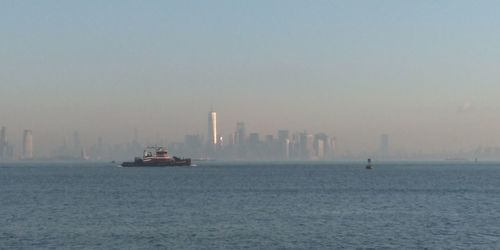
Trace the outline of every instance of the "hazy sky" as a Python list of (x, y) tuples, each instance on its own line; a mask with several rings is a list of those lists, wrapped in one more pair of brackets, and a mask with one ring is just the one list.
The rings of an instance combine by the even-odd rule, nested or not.
[(133, 129), (138, 128), (144, 141), (158, 136), (180, 141), (186, 133), (207, 133), (207, 113), (212, 105), (218, 113), (219, 131), (224, 135), (234, 132), (236, 121), (245, 121), (249, 131), (272, 133), (284, 128), (295, 131), (325, 132), (338, 138), (339, 147), (356, 151), (376, 149), (380, 133), (390, 133), (391, 147), (411, 151), (467, 148), (479, 145), (500, 145), (500, 1), (367, 1), (290, 1), (185, 1), (29, 1), (5, 0), (0, 2), (0, 125), (8, 126), (10, 139), (17, 145), (23, 128), (33, 128), (35, 144), (38, 148), (60, 144), (64, 135), (71, 136), (74, 130), (79, 131), (85, 144), (94, 143), (100, 134), (109, 142), (123, 142), (131, 139)]

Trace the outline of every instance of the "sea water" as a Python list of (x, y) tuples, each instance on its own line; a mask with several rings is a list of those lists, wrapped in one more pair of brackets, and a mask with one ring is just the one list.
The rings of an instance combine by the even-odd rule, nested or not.
[(105, 163), (26, 163), (0, 163), (0, 249), (7, 249), (347, 249), (500, 249), (500, 164), (446, 163), (376, 163), (373, 170), (366, 170), (363, 163), (235, 163), (201, 162), (195, 167), (145, 168), (124, 168)]

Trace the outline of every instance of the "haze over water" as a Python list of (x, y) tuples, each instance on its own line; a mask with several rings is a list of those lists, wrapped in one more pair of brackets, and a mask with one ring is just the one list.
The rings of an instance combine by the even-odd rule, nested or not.
[[(296, 0), (212, 1), (59, 1), (0, 1), (0, 248), (15, 249), (51, 248), (58, 249), (347, 249), (498, 249), (500, 244), (499, 182), (500, 138), (500, 45), (500, 1), (396, 1), (300, 1)], [(179, 156), (194, 158), (192, 167), (118, 167), (116, 161), (131, 160), (148, 145), (166, 145), (172, 156), (188, 144), (191, 150)], [(366, 158), (373, 159), (373, 169), (365, 167)]]
[(93, 145), (101, 135), (109, 145), (132, 141), (134, 128), (138, 128), (142, 144), (160, 138), (180, 142), (185, 134), (207, 134), (206, 115), (212, 105), (217, 112), (219, 132), (225, 136), (234, 132), (236, 122), (245, 121), (249, 130), (266, 134), (275, 133), (279, 128), (297, 131), (324, 132), (337, 138), (339, 152), (362, 153), (376, 151), (380, 134), (389, 133), (393, 152), (428, 153), (472, 151), (479, 147), (499, 147), (500, 135), (497, 131), (500, 126), (499, 50), (500, 3), (493, 1), (424, 1), (412, 2), (390, 1), (268, 1), (235, 2), (231, 1), (170, 1), (166, 2), (100, 1), (63, 2), (57, 1), (3, 1), (0, 6), (0, 123), (9, 129), (9, 139), (19, 150), (23, 128), (33, 129), (35, 153), (42, 156), (61, 145), (65, 137), (78, 130), (84, 145)]

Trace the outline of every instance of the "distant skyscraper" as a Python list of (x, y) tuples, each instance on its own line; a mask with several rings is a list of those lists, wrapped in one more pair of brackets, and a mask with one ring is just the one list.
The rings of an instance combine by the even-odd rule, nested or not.
[(33, 142), (32, 131), (30, 130), (24, 130), (23, 137), (23, 147), (22, 158), (25, 159), (33, 159)]
[(235, 144), (239, 144), (241, 145), (245, 144), (246, 135), (245, 128), (245, 123), (243, 122), (238, 122), (236, 125), (235, 143)]
[(312, 139), (314, 139), (313, 135), (309, 134), (305, 131), (299, 135), (299, 143), (300, 147), (299, 152), (299, 157), (303, 160), (308, 160), (312, 158), (314, 150), (314, 144), (313, 146), (314, 140)]
[(294, 133), (292, 136), (292, 137), (289, 144), (289, 157), (292, 159), (300, 159), (300, 140), (301, 134), (299, 133)]
[(258, 133), (251, 133), (249, 134), (248, 143), (252, 146), (257, 146), (259, 143), (260, 142), (259, 135)]
[(278, 130), (278, 141), (282, 142), (288, 139), (289, 139), (289, 131), (287, 130)]
[(208, 117), (208, 144), (211, 145), (216, 145), (218, 141), (217, 134), (216, 111), (210, 111)]
[(280, 142), (281, 159), (286, 160), (288, 160), (290, 157), (290, 140), (288, 139), (286, 139)]
[(222, 149), (222, 148), (224, 145), (224, 141), (223, 136), (218, 136), (217, 141), (217, 148), (218, 150)]
[(0, 160), (2, 160), (6, 158), (7, 145), (6, 136), (6, 127), (4, 126), (3, 125), (0, 131)]
[(333, 156), (333, 152), (334, 144), (333, 139), (324, 133), (319, 133), (314, 136), (314, 146), (315, 154), (318, 159), (323, 159), (332, 158)]
[(235, 143), (234, 136), (233, 134), (229, 134), (231, 135), (227, 136), (228, 140), (227, 144), (230, 145), (234, 145)]
[(287, 130), (278, 130), (278, 142), (280, 154), (280, 158), (284, 160), (285, 160), (289, 159), (290, 155), (290, 144), (289, 131)]
[(328, 151), (330, 155), (330, 157), (334, 157), (337, 153), (337, 145), (336, 138), (334, 137), (332, 138), (330, 138), (330, 144), (329, 142), (330, 147), (329, 151)]
[(324, 159), (325, 155), (325, 140), (319, 139), (314, 142), (314, 146), (316, 153), (317, 160), (318, 159)]
[(265, 139), (265, 143), (269, 145), (273, 143), (274, 143), (274, 136), (270, 134), (268, 135), (266, 135)]
[(380, 145), (379, 152), (382, 157), (387, 157), (389, 154), (389, 135), (387, 134), (382, 134), (380, 138)]

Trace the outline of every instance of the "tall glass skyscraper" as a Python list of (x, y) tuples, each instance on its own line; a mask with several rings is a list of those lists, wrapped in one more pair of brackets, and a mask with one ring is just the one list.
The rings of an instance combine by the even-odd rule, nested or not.
[(216, 116), (216, 112), (214, 111), (210, 111), (208, 117), (208, 144), (211, 145), (216, 145), (218, 140), (217, 139), (217, 129)]

